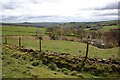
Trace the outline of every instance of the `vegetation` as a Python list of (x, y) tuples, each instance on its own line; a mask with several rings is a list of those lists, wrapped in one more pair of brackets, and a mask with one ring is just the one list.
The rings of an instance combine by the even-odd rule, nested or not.
[[(119, 36), (120, 30), (118, 26), (117, 28), (117, 22), (115, 21), (105, 21), (101, 22), (94, 22), (96, 23), (90, 22), (82, 23), (76, 22), (64, 23), (56, 24), (45, 27), (40, 28), (38, 27), (33, 27), (33, 25), (25, 26), (14, 26), (10, 24), (6, 26), (2, 26), (2, 58), (3, 62), (2, 69), (3, 75), (2, 73), (3, 78), (99, 78), (104, 77), (104, 78), (108, 77), (112, 78), (116, 77), (119, 78), (120, 72), (119, 53), (118, 49), (120, 48), (120, 43)], [(82, 69), (80, 68), (84, 59), (85, 59), (86, 47), (88, 42), (88, 40), (90, 45), (87, 48), (89, 47), (88, 54), (84, 63), (84, 65)], [(89, 40), (87, 38), (88, 34), (90, 36)]]
[[(21, 52), (17, 50), (15, 46), (13, 46), (3, 45), (2, 52), (3, 50), (2, 55), (2, 61), (3, 59), (2, 64), (2, 77), (5, 78), (75, 78), (75, 76), (64, 75), (63, 73), (59, 72), (52, 71), (47, 68), (47, 66), (40, 64), (37, 66), (32, 66), (30, 62), (32, 61), (26, 60), (31, 56), (26, 56), (29, 57), (25, 60), (21, 59), (23, 58), (21, 57), (17, 59), (11, 56), (14, 54), (25, 55), (28, 53)], [(33, 61), (36, 62), (36, 61), (37, 60)]]
[(40, 30), (44, 32), (45, 32), (45, 28), (40, 28), (32, 27), (18, 26), (3, 26), (2, 29), (3, 33), (2, 31), (2, 35), (13, 35), (11, 36), (16, 35), (36, 35), (36, 31)]
[(48, 67), (49, 68), (52, 70), (56, 71), (57, 69), (57, 67), (55, 63), (50, 63)]
[[(48, 50), (50, 53), (50, 51), (57, 52), (63, 52), (70, 53), (72, 55), (80, 55), (82, 56), (83, 55), (84, 57), (86, 49), (86, 45), (85, 43), (75, 42), (70, 41), (58, 40), (42, 40), (42, 49), (43, 51)], [(94, 57), (107, 58), (108, 58), (114, 55), (116, 56), (118, 55), (118, 51), (119, 47), (117, 47), (109, 49), (102, 49), (95, 47), (91, 45), (89, 47), (89, 52), (88, 56)], [(21, 40), (22, 44), (23, 47), (35, 49), (39, 50), (39, 40), (36, 40), (35, 37), (25, 37), (23, 36)], [(18, 36), (15, 36), (11, 37), (7, 37), (8, 39), (8, 44), (14, 45), (18, 45), (18, 37), (20, 36), (16, 37)], [(3, 36), (3, 40), (4, 42), (4, 38)], [(55, 45), (57, 44), (59, 43), (59, 45)]]

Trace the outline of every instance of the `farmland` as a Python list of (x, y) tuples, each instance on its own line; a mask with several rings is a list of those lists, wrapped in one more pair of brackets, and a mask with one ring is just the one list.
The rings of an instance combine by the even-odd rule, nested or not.
[[(86, 48), (86, 44), (85, 43), (73, 42), (69, 41), (57, 40), (43, 40), (42, 43), (42, 48), (43, 52), (45, 50), (56, 52), (65, 52), (69, 53), (73, 55), (85, 55)], [(113, 56), (111, 55), (113, 55), (117, 56), (118, 54), (118, 49), (119, 47), (114, 48), (110, 49), (100, 49), (96, 47), (90, 45), (89, 54), (89, 56), (93, 57), (108, 58)], [(26, 37), (26, 36), (24, 37), (23, 35), (22, 40), (22, 45), (25, 47), (39, 50), (39, 41), (34, 39), (36, 38), (34, 37)], [(14, 35), (11, 39), (11, 37), (9, 38), (8, 36), (8, 44), (14, 45), (18, 45), (18, 38), (20, 37), (16, 37)], [(59, 45), (56, 45), (57, 44)]]
[[(35, 35), (37, 33), (35, 33), (37, 29), (38, 31), (39, 28), (32, 27), (28, 27), (22, 26), (23, 27), (17, 26), (4, 26), (6, 27), (2, 27), (2, 32), (3, 30), (2, 34), (5, 35)], [(44, 28), (40, 28), (40, 30), (43, 30), (41, 31), (45, 32), (45, 29)]]
[(104, 31), (107, 31), (111, 29), (116, 29), (120, 26), (105, 26), (100, 30)]
[[(57, 70), (53, 70), (49, 69), (49, 64), (53, 65), (51, 64), (53, 63), (49, 62), (49, 56), (48, 57), (48, 64), (40, 62), (45, 60), (39, 60), (35, 57), (34, 57), (34, 52), (37, 50), (38, 52), (40, 47), (39, 44), (39, 40), (37, 36), (36, 37), (37, 33), (35, 32), (39, 31), (43, 34), (41, 43), (42, 43), (41, 47), (42, 51), (41, 53), (37, 52), (37, 53), (41, 54), (42, 52), (49, 53), (56, 53), (56, 56), (58, 53), (62, 53), (69, 54), (72, 56), (79, 56), (84, 57), (86, 54), (86, 45), (87, 45), (84, 41), (78, 42), (80, 41), (74, 41), (59, 39), (51, 40), (49, 34), (51, 32), (47, 32), (47, 28), (43, 27), (44, 28), (34, 27), (16, 26), (11, 26), (7, 25), (9, 26), (2, 26), (2, 38), (3, 48), (2, 46), (3, 51), (2, 55), (3, 59), (3, 77), (6, 78), (14, 77), (15, 78), (24, 78), (22, 77), (29, 78), (33, 77), (44, 78), (92, 78), (101, 77), (105, 77), (105, 75), (96, 75), (92, 73), (86, 72), (83, 71), (82, 73), (78, 71), (76, 72), (73, 70), (69, 70), (63, 71), (64, 68), (57, 67), (59, 68)], [(108, 48), (106, 49), (97, 47), (93, 45), (89, 45), (88, 57), (91, 58), (104, 59), (106, 60), (111, 58), (119, 61), (119, 53), (118, 49), (120, 48), (119, 46), (111, 47), (113, 48)], [(29, 53), (20, 51), (18, 48), (19, 44), (19, 38), (21, 38), (21, 45), (24, 51), (24, 47), (26, 49), (36, 50), (29, 54), (31, 54), (32, 55), (28, 55)], [(111, 66), (108, 64), (103, 64), (105, 63), (99, 64), (98, 62), (94, 62), (96, 63), (94, 64), (97, 69), (95, 70), (101, 69), (101, 70), (105, 69), (102, 67)], [(111, 29), (115, 29), (117, 28), (116, 24), (115, 26), (105, 26), (101, 29), (99, 30), (105, 32)], [(114, 74), (114, 71), (113, 74), (109, 75), (106, 76), (108, 77), (118, 77), (119, 73)], [(34, 61), (36, 64), (37, 60), (39, 64), (36, 65), (38, 66), (31, 65)], [(27, 54), (28, 56), (25, 61), (24, 58), (22, 60), (22, 57), (26, 56)], [(88, 66), (84, 68), (86, 68), (91, 67), (91, 65), (87, 64), (85, 65), (89, 65)], [(7, 44), (5, 44), (5, 38), (7, 38)], [(118, 67), (116, 67), (119, 71), (119, 65), (115, 65)], [(54, 63), (54, 56), (50, 56), (51, 57), (52, 57)], [(86, 27), (86, 31), (88, 31), (91, 29), (87, 29)], [(12, 75), (8, 73), (12, 72), (13, 71)], [(97, 67), (101, 65), (103, 66), (101, 67)], [(16, 56), (20, 55), (20, 57), (18, 57)], [(21, 66), (19, 69), (18, 66)], [(36, 55), (38, 58), (39, 56), (38, 54), (38, 56)], [(31, 60), (31, 58), (32, 58), (35, 58)], [(58, 66), (57, 62), (56, 65)], [(107, 72), (102, 71), (105, 73)], [(71, 37), (69, 36), (68, 36), (66, 37)], [(15, 55), (15, 56), (13, 55), (14, 53)], [(67, 63), (65, 64), (70, 64), (68, 63)], [(42, 74), (39, 73), (44, 73)], [(14, 57), (11, 57), (12, 56)], [(63, 62), (64, 64), (64, 61)], [(21, 64), (18, 64), (19, 63)], [(7, 65), (9, 66), (6, 66)], [(32, 69), (29, 69), (30, 68)], [(24, 71), (25, 70), (27, 71)], [(47, 75), (49, 76), (46, 76)]]

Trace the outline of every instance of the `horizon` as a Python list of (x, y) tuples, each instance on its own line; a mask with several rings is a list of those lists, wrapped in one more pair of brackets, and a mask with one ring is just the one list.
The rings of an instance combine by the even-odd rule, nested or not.
[[(1, 23), (72, 23), (70, 22), (0, 22)], [(117, 20), (104, 20), (106, 21), (102, 20), (104, 21), (92, 21), (95, 22), (101, 22), (114, 21), (119, 21)], [(77, 23), (88, 23), (86, 22), (74, 22)], [(91, 21), (90, 23), (92, 23)]]

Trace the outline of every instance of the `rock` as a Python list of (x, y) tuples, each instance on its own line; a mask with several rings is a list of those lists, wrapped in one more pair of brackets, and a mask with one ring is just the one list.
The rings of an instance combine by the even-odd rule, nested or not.
[(27, 52), (35, 52), (33, 51), (35, 50), (31, 49)]
[(22, 49), (18, 49), (23, 52), (28, 52), (28, 49), (24, 48), (20, 48)]

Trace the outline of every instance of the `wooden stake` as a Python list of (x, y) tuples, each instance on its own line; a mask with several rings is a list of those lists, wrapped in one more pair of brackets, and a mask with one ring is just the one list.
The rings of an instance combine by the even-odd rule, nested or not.
[(41, 53), (41, 38), (39, 38), (39, 47)]
[(19, 38), (19, 46), (21, 49), (21, 38)]
[[(89, 44), (89, 42), (87, 42), (86, 53), (86, 55), (81, 65), (80, 70), (81, 71), (84, 66), (88, 56)], [(88, 40), (90, 38), (88, 35)]]
[(7, 44), (7, 37), (5, 37), (5, 44)]

